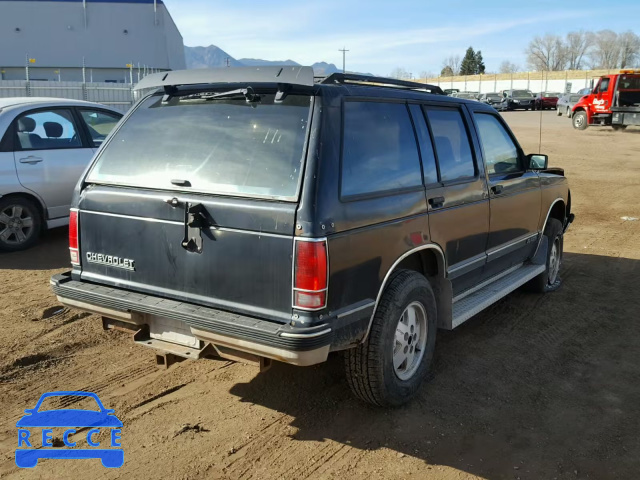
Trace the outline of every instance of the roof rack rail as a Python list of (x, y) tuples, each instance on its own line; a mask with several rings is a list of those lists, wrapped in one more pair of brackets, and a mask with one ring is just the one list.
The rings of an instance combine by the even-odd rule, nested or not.
[(374, 76), (348, 73), (334, 73), (326, 77), (314, 77), (314, 79), (321, 79), (316, 83), (327, 84), (335, 83), (340, 84), (374, 84), (376, 86), (405, 89), (406, 90), (413, 90), (426, 91), (435, 94), (445, 95), (442, 89), (438, 86), (403, 80), (384, 77), (378, 77)]

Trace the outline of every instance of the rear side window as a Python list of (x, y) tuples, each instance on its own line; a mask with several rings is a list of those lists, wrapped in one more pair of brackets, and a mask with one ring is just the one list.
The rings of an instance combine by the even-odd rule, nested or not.
[(475, 177), (476, 171), (469, 138), (461, 113), (457, 108), (428, 107), (427, 114), (432, 131), (440, 170), (440, 177), (442, 182), (461, 180)]
[[(287, 200), (295, 200), (300, 180), (311, 100), (309, 95), (287, 95), (281, 103), (274, 103), (275, 94), (262, 94), (259, 102), (248, 104), (245, 98), (212, 98), (211, 94), (177, 95), (164, 104), (161, 96), (152, 96), (144, 100), (113, 136), (100, 155), (88, 177), (89, 182), (137, 186), (141, 187)], [(186, 181), (190, 186), (179, 186)]]
[(75, 148), (82, 148), (82, 143), (80, 138), (77, 133), (77, 129), (72, 115), (69, 110), (61, 109), (46, 111), (39, 111), (28, 113), (20, 117), (17, 121), (17, 138), (19, 146), (23, 150), (41, 150)]
[(344, 197), (405, 189), (422, 186), (420, 162), (414, 132), (406, 105), (397, 103), (353, 102), (344, 102), (344, 113), (341, 194)]
[(419, 142), (423, 171), (423, 176), (425, 185), (434, 184), (438, 182), (437, 170), (433, 147), (424, 115), (420, 106), (416, 104), (412, 104), (409, 106)]

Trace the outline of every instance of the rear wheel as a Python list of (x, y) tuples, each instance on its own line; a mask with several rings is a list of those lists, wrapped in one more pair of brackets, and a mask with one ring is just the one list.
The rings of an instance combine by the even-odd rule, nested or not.
[(612, 125), (612, 129), (620, 131), (623, 130), (627, 128), (627, 125), (626, 125), (614, 124), (616, 125)]
[(34, 245), (38, 240), (42, 227), (42, 223), (38, 209), (34, 202), (26, 198), (20, 197), (11, 197), (4, 199), (0, 199), (0, 251), (15, 251), (27, 249)]
[(566, 112), (566, 116), (570, 118), (572, 117), (570, 116), (572, 116), (570, 107), (567, 107)]
[(574, 113), (572, 120), (572, 124), (575, 129), (581, 130), (585, 130), (588, 126), (588, 122), (586, 113), (583, 109)]
[(558, 107), (557, 106), (556, 111), (557, 116), (562, 116), (562, 112), (560, 107)]
[(549, 218), (543, 235), (547, 238), (548, 246), (547, 258), (545, 271), (534, 278), (528, 283), (529, 290), (539, 293), (544, 293), (556, 290), (560, 287), (561, 281), (559, 275), (563, 254), (563, 232), (562, 223), (558, 220), (554, 218)]
[(433, 357), (437, 325), (437, 316), (433, 292), (427, 279), (417, 272), (402, 269), (392, 279), (379, 302), (367, 340), (356, 348), (345, 351), (345, 363), (347, 380), (354, 394), (362, 400), (380, 406), (398, 406), (407, 402), (415, 395), (427, 373)]

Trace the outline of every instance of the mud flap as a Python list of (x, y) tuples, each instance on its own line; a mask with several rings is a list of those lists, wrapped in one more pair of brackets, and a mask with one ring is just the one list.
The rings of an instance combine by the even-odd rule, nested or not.
[(534, 256), (531, 260), (531, 263), (535, 265), (546, 265), (548, 253), (548, 238), (543, 234), (541, 240), (540, 238), (540, 243), (536, 252)]

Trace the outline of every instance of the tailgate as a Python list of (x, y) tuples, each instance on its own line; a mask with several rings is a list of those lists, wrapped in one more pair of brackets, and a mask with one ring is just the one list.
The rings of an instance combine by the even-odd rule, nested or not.
[[(170, 193), (104, 186), (92, 186), (83, 192), (79, 206), (79, 223), (82, 279), (137, 291), (285, 322), (290, 320), (293, 237), (296, 203), (290, 203), (191, 195), (174, 196)], [(185, 209), (199, 204), (212, 223), (190, 231), (185, 226)], [(191, 251), (183, 245), (186, 235), (201, 237), (201, 252)], [(173, 206), (166, 200), (179, 197), (179, 205)]]
[(101, 149), (88, 175), (79, 199), (79, 227), (82, 279), (254, 316), (285, 322), (292, 320), (292, 261), (294, 226), (313, 96), (277, 93), (269, 89), (263, 91), (256, 87), (220, 92), (190, 90), (170, 96), (151, 95), (139, 103)]

